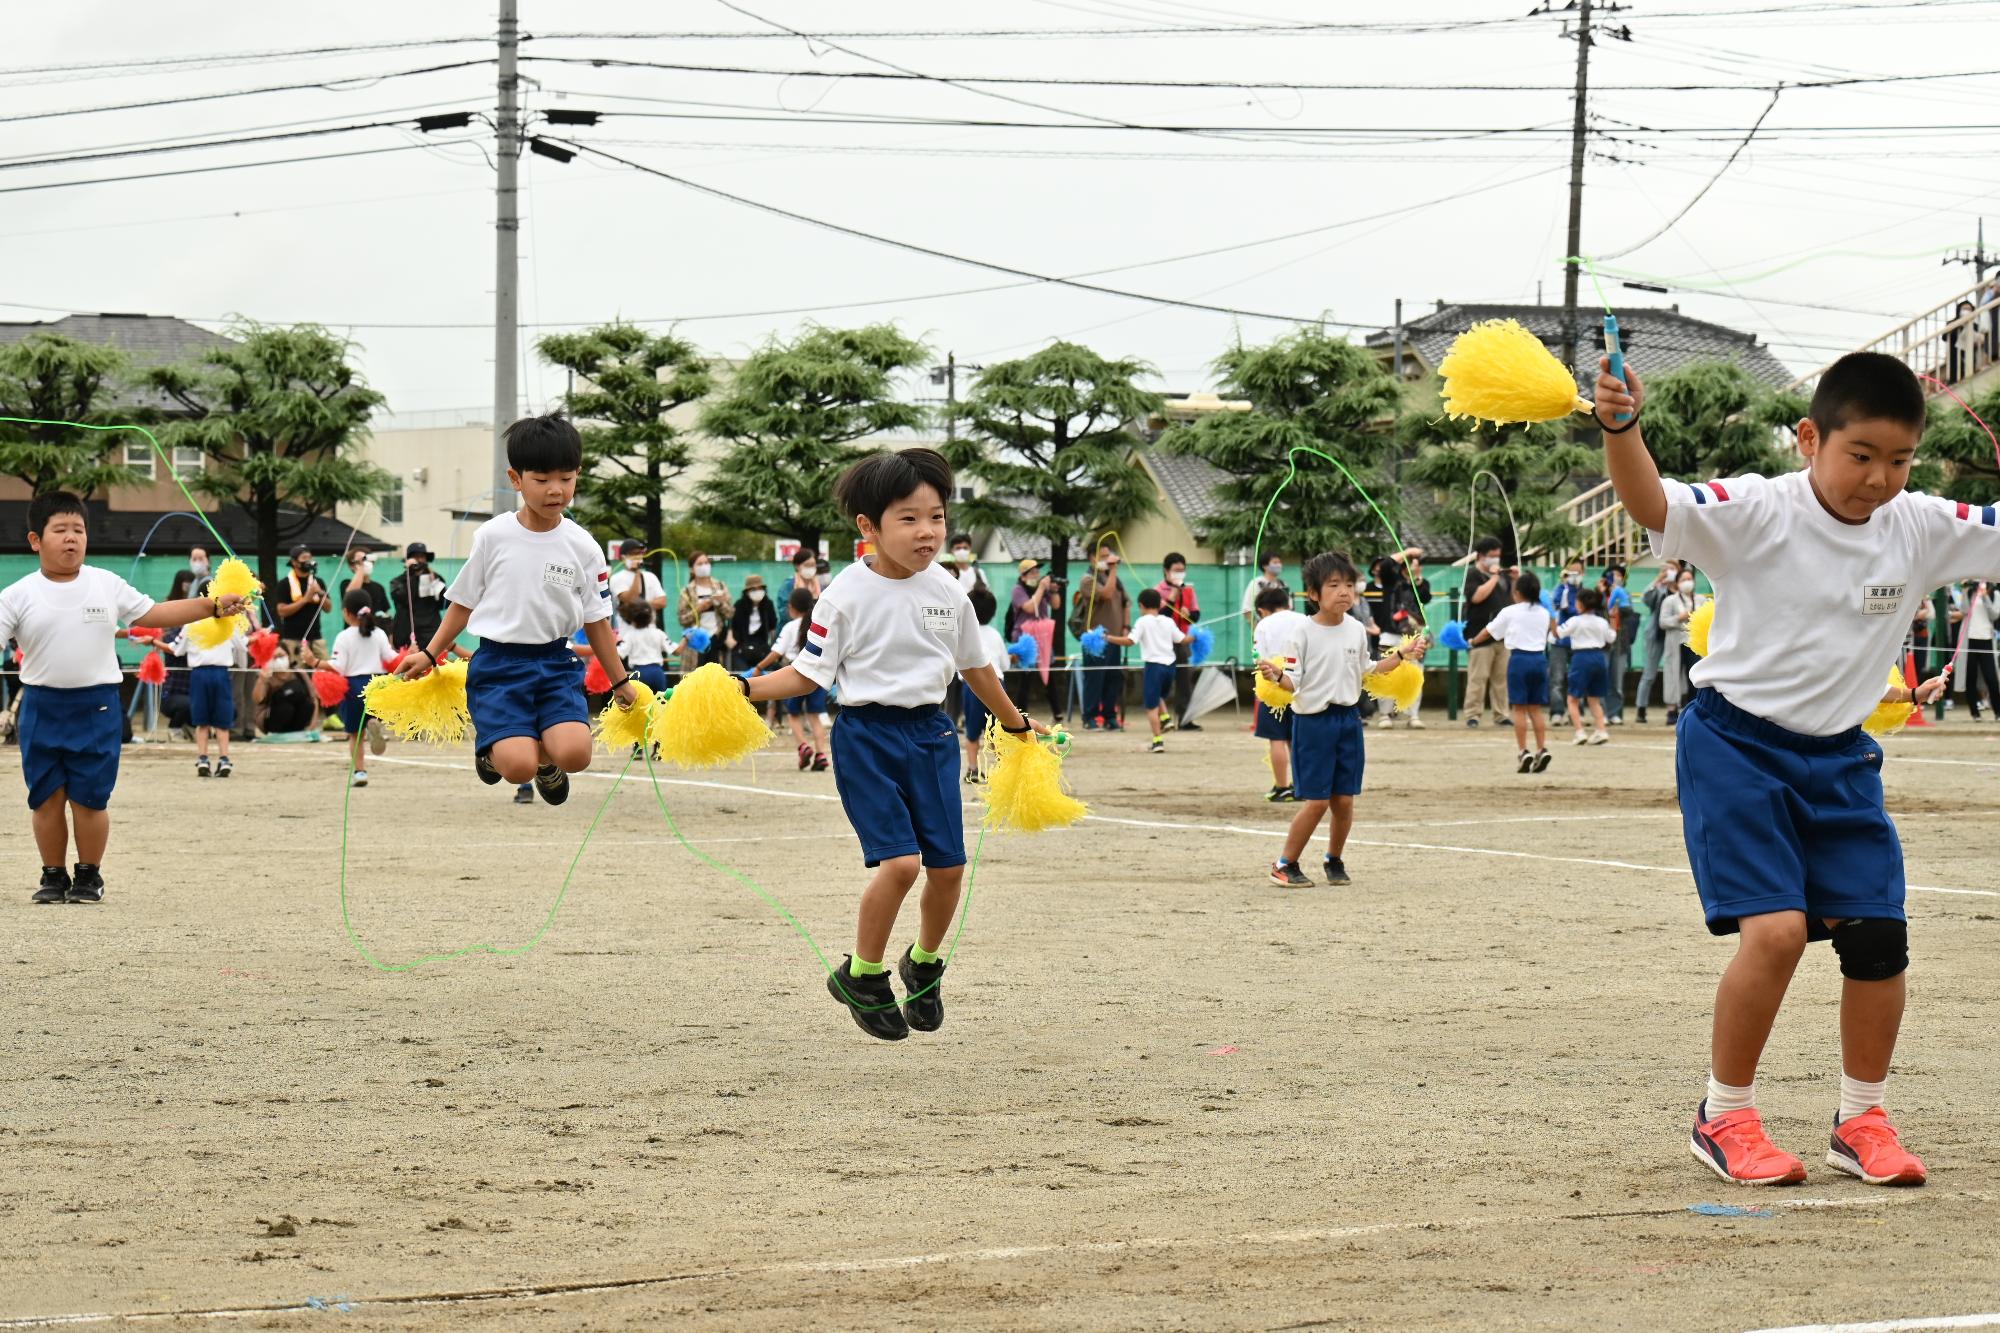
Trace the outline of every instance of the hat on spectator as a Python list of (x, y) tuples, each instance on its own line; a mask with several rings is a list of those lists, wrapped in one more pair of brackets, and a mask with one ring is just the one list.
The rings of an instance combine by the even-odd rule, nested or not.
[(405, 559), (411, 559), (420, 557), (427, 558), (434, 558), (434, 553), (421, 541), (411, 542), (406, 548)]
[(312, 548), (307, 544), (294, 545), (290, 552), (290, 559), (297, 559), (303, 556), (310, 554)]
[(618, 550), (621, 557), (629, 555), (639, 554), (643, 555), (645, 551), (644, 541), (637, 539), (626, 539), (620, 543)]
[(1017, 572), (1024, 574), (1031, 570), (1039, 567), (1041, 562), (1033, 558), (1026, 558), (1018, 561)]
[(752, 573), (745, 578), (743, 586), (746, 591), (752, 589), (761, 589), (765, 587), (765, 583), (760, 574)]

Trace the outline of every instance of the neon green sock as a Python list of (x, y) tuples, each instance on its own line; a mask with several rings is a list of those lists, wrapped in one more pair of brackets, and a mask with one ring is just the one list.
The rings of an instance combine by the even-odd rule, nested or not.
[(919, 964), (928, 965), (936, 963), (940, 958), (942, 954), (925, 950), (920, 944), (913, 942), (910, 949), (910, 954), (912, 961)]
[(849, 975), (856, 977), (861, 977), (884, 974), (888, 970), (882, 962), (871, 962), (852, 956), (849, 963)]

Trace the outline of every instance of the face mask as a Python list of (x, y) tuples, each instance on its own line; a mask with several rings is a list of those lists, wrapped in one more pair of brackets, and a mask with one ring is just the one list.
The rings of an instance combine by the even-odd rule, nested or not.
[(624, 567), (629, 571), (636, 571), (641, 567), (642, 561), (642, 557), (626, 557), (624, 560)]
[(1276, 580), (1280, 578), (1282, 574), (1282, 565), (1275, 563), (1267, 565), (1265, 571), (1266, 577), (1272, 580)]
[(289, 666), (289, 661), (287, 656), (281, 653), (273, 655), (269, 662), (269, 668), (275, 672), (287, 670)]
[(207, 560), (190, 561), (190, 570), (197, 578), (208, 574), (209, 566)]
[(746, 595), (752, 603), (758, 603), (764, 600), (765, 594), (763, 590), (749, 590)]
[(1573, 572), (1566, 572), (1563, 577), (1565, 583), (1574, 586), (1580, 584), (1582, 580), (1582, 574)]
[(1172, 585), (1177, 587), (1183, 585), (1185, 581), (1185, 572), (1174, 571), (1167, 574), (1167, 581)]
[(1490, 572), (1496, 571), (1499, 567), (1499, 562), (1498, 557), (1489, 556), (1481, 559), (1480, 564), (1480, 568), (1485, 571)]
[(303, 576), (311, 576), (316, 570), (316, 561), (306, 561), (296, 564), (295, 568), (298, 573)]
[(952, 553), (952, 558), (955, 563), (962, 565), (971, 563), (972, 558), (969, 549), (955, 549)]
[(1692, 594), (1695, 590), (1695, 583), (1691, 580), (1684, 580), (1679, 585), (1679, 591), (1683, 594)]
[(802, 566), (799, 570), (797, 577), (801, 580), (810, 581), (817, 578), (818, 569), (814, 566)]
[(693, 576), (698, 579), (704, 579), (709, 576), (711, 567), (707, 562), (696, 563), (692, 568)]

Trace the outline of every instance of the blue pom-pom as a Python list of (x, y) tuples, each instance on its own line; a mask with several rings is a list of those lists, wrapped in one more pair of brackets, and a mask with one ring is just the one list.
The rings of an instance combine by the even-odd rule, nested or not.
[(1033, 637), (1023, 634), (1008, 646), (1008, 652), (1020, 669), (1033, 669), (1038, 663), (1038, 646)]
[(1107, 649), (1107, 633), (1101, 626), (1086, 631), (1079, 637), (1079, 644), (1084, 652), (1093, 656), (1103, 656)]
[(1438, 642), (1440, 646), (1453, 651), (1469, 651), (1470, 646), (1465, 636), (1463, 621), (1454, 620), (1447, 623), (1440, 632)]
[(1543, 591), (1540, 597), (1540, 602), (1543, 607), (1553, 615), (1556, 610), (1551, 592)]
[(1188, 635), (1190, 650), (1189, 664), (1197, 666), (1203, 664), (1212, 652), (1214, 641), (1212, 632), (1203, 625), (1195, 625), (1190, 628)]
[(689, 629), (684, 640), (685, 645), (697, 653), (702, 653), (707, 651), (711, 643), (711, 636), (709, 632), (699, 627)]

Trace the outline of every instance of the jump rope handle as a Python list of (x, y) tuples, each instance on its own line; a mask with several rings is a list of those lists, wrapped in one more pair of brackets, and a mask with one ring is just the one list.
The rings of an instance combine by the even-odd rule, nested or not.
[[(1616, 317), (1608, 312), (1604, 318), (1603, 335), (1604, 347), (1608, 358), (1610, 375), (1623, 383), (1626, 378), (1626, 369)], [(1614, 418), (1615, 422), (1622, 423), (1630, 419), (1630, 413), (1619, 412)]]

